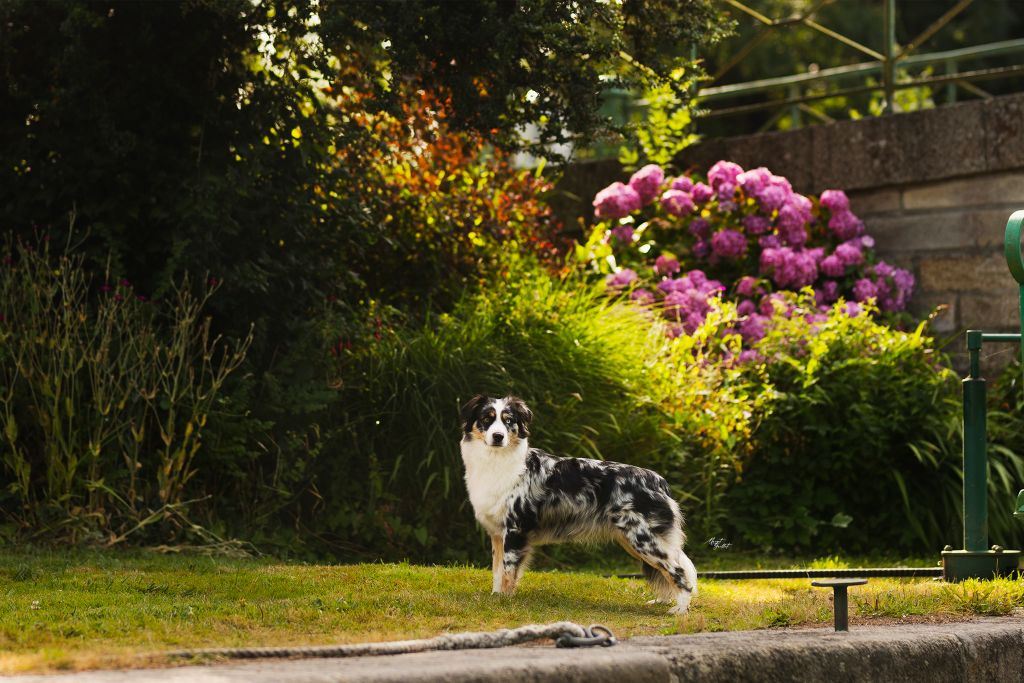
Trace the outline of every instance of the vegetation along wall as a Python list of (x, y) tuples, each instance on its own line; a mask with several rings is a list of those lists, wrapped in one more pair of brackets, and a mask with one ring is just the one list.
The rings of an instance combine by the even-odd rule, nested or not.
[[(900, 115), (839, 122), (796, 130), (709, 140), (686, 149), (678, 160), (679, 168), (707, 169), (719, 159), (728, 159), (747, 169), (763, 166), (791, 180), (795, 190), (812, 195), (830, 188), (843, 188), (850, 197), (852, 210), (863, 219), (881, 257), (913, 272), (918, 283), (910, 309), (921, 316), (943, 305), (931, 329), (939, 336), (952, 336), (950, 347), (959, 370), (964, 370), (962, 331), (971, 328), (1013, 332), (1017, 326), (1017, 288), (1002, 257), (1003, 232), (1008, 214), (1024, 207), (1024, 95), (1011, 95)], [(584, 199), (621, 173), (616, 162), (593, 162), (568, 173), (562, 188)], [(991, 370), (1006, 363), (1015, 351), (1011, 347), (985, 347), (986, 367)]]

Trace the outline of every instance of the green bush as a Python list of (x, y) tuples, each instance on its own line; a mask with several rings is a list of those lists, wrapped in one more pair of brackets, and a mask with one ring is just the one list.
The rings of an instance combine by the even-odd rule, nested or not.
[(41, 249), (7, 241), (0, 275), (0, 465), (9, 483), (0, 494), (0, 509), (21, 528), (34, 536), (47, 532), (72, 540), (102, 540), (109, 545), (142, 535), (151, 540), (181, 539), (194, 530), (187, 514), (193, 496), (202, 497), (188, 482), (196, 475), (202, 456), (204, 431), (225, 379), (243, 361), (250, 339), (230, 347), (210, 334), (210, 320), (203, 317), (203, 308), (213, 291), (205, 287), (195, 295), (187, 280), (173, 290), (164, 302), (152, 303), (135, 294), (127, 281), (92, 284), (79, 257), (51, 255), (44, 239)]
[(520, 395), (537, 414), (531, 443), (558, 454), (650, 463), (681, 458), (684, 449), (648, 380), (652, 362), (672, 344), (637, 307), (613, 302), (573, 279), (556, 279), (524, 262), (512, 261), (509, 270), (458, 303), (450, 314), (431, 316), (423, 325), (382, 324), (379, 337), (340, 354), (338, 368), (343, 421), (316, 463), (320, 508), (308, 521), (322, 537), (357, 544), (365, 553), (452, 559), (483, 555), (482, 546), (464, 489), (458, 417), (459, 405), (477, 393)]
[(959, 496), (955, 459), (947, 452), (935, 450), (934, 443), (945, 443), (958, 409), (955, 377), (925, 332), (925, 322), (912, 331), (893, 330), (872, 319), (869, 309), (851, 317), (840, 303), (826, 316), (818, 315), (813, 296), (805, 293), (789, 316), (781, 318), (756, 348), (765, 359), (755, 367), (772, 395), (770, 413), (752, 433), (752, 454), (739, 482), (726, 494), (729, 530), (744, 542), (762, 547), (864, 550), (939, 547), (956, 535), (954, 495)]

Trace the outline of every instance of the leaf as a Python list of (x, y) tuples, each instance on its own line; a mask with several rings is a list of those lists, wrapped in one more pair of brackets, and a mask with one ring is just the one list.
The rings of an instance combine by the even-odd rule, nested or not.
[(847, 528), (853, 520), (853, 517), (841, 512), (835, 514), (830, 522), (832, 526), (840, 528)]
[(18, 427), (13, 415), (12, 413), (8, 418), (5, 428), (5, 434), (9, 442), (13, 444), (17, 440), (18, 434)]

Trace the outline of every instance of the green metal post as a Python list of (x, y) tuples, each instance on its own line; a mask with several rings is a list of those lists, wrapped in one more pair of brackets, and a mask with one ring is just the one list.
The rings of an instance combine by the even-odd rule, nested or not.
[[(946, 87), (946, 103), (948, 104), (956, 102), (957, 90), (957, 86), (955, 82), (949, 82)], [(945, 71), (946, 75), (956, 74), (958, 67), (956, 60), (952, 59), (947, 59), (945, 62)]]
[(986, 383), (979, 375), (979, 355), (982, 343), (982, 331), (970, 330), (967, 334), (967, 343), (970, 360), (970, 374), (963, 382), (964, 440), (963, 450), (964, 502), (964, 549), (976, 552), (988, 550), (987, 516), (986, 398)]
[(895, 0), (885, 0), (883, 13), (884, 29), (884, 37), (883, 86), (886, 105), (886, 114), (891, 114), (895, 112), (895, 102), (894, 98), (895, 86), (895, 76), (896, 72), (894, 51), (895, 43)]
[[(967, 335), (967, 347), (969, 355), (969, 375), (963, 381), (964, 438), (963, 453), (964, 549), (955, 550), (948, 546), (942, 553), (943, 575), (946, 581), (961, 581), (968, 578), (986, 579), (1000, 575), (1007, 575), (1018, 570), (1021, 554), (1021, 550), (1010, 550), (997, 546), (988, 547), (987, 517), (986, 390), (985, 380), (980, 377), (980, 351), (984, 342), (1015, 343), (1021, 346), (1024, 355), (1024, 257), (1021, 252), (1021, 239), (1024, 228), (1024, 211), (1016, 211), (1008, 220), (1004, 236), (1004, 253), (1009, 270), (1020, 286), (1021, 333), (984, 333), (978, 330), (968, 330)], [(1018, 494), (1015, 516), (1024, 517), (1024, 490)]]

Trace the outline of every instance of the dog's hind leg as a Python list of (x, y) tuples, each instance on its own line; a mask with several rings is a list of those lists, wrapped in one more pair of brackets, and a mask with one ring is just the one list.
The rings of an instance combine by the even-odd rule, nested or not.
[(641, 563), (641, 568), (645, 578), (657, 597), (653, 600), (649, 601), (648, 604), (663, 603), (670, 603), (674, 602), (676, 592), (673, 586), (659, 570), (647, 562), (644, 558), (631, 544), (623, 534), (615, 538), (625, 551)]
[(642, 517), (635, 515), (621, 517), (617, 525), (622, 533), (623, 538), (632, 549), (631, 553), (643, 560), (645, 576), (659, 598), (675, 604), (670, 613), (684, 613), (688, 609), (689, 603), (696, 590), (696, 571), (692, 563), (682, 550), (682, 534), (680, 529), (676, 526), (660, 534), (654, 531)]

